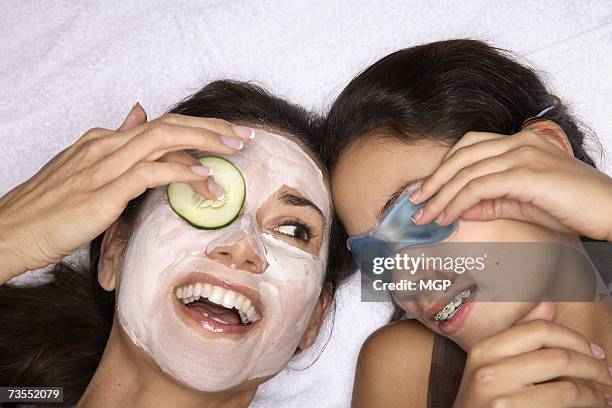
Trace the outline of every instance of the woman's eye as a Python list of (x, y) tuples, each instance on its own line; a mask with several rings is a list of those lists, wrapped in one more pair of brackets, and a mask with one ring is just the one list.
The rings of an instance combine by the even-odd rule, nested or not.
[(304, 242), (308, 242), (311, 237), (311, 233), (308, 227), (303, 225), (291, 224), (280, 225), (278, 228), (277, 226), (277, 231), (282, 234), (290, 237)]

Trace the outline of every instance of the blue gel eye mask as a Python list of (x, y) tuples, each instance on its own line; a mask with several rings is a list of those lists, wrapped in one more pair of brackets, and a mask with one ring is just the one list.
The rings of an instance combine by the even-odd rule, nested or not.
[(420, 226), (413, 223), (412, 217), (415, 212), (426, 204), (426, 202), (415, 205), (409, 200), (410, 190), (403, 193), (393, 206), (385, 213), (379, 223), (367, 232), (347, 239), (347, 246), (351, 253), (356, 264), (360, 266), (363, 261), (376, 257), (386, 257), (397, 251), (408, 247), (424, 245), (439, 242), (445, 240), (455, 232), (458, 225), (458, 220), (448, 226), (440, 226), (434, 222)]

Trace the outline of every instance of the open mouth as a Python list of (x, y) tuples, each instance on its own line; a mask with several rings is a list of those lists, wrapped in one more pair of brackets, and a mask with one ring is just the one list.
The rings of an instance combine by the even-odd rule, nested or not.
[(442, 307), (433, 317), (434, 320), (442, 322), (443, 321), (447, 321), (452, 319), (462, 305), (471, 297), (473, 288), (467, 288), (450, 299), (447, 304)]
[(262, 319), (262, 315), (258, 298), (249, 289), (240, 287), (204, 274), (197, 274), (207, 281), (197, 281), (183, 284), (175, 287), (173, 291), (182, 312), (207, 330), (220, 333), (240, 333), (249, 329)]
[(426, 315), (436, 322), (439, 328), (444, 334), (449, 335), (453, 334), (459, 330), (464, 324), (467, 319), (474, 304), (474, 300), (476, 296), (478, 286), (474, 284), (468, 287), (458, 288), (453, 296), (449, 298), (442, 299), (434, 303)]

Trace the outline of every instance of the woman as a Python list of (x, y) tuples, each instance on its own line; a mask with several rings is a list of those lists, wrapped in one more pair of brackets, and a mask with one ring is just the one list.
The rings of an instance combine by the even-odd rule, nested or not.
[[(581, 236), (596, 240), (612, 240), (612, 180), (597, 170), (583, 147), (584, 136), (566, 107), (549, 91), (535, 73), (503, 52), (481, 42), (469, 40), (451, 40), (404, 49), (383, 58), (352, 80), (331, 107), (326, 126), (334, 205), (349, 237), (367, 233), (401, 196), (416, 204), (428, 203), (411, 215), (414, 225), (449, 226), (461, 217), (457, 230), (447, 242), (540, 242), (575, 243)], [(359, 359), (353, 398), (354, 407), (482, 407), (605, 406), (610, 404), (612, 351), (612, 315), (610, 303), (525, 301), (478, 302), (478, 293), (461, 292), (469, 300), (444, 310), (445, 303), (399, 300), (400, 307), (421, 322), (400, 321), (375, 332), (363, 346)], [(550, 274), (555, 282), (554, 270), (539, 270), (541, 274)], [(459, 345), (466, 355), (443, 336)]]
[[(0, 383), (7, 386), (64, 386), (64, 402), (81, 406), (208, 406), (247, 407), (259, 386), (280, 371), (297, 351), (309, 347), (314, 341), (341, 276), (327, 268), (329, 232), (332, 225), (327, 176), (312, 148), (319, 127), (317, 118), (255, 86), (240, 82), (215, 81), (174, 107), (169, 114), (150, 122), (138, 104), (118, 131), (92, 129), (29, 180), (0, 199), (2, 283), (30, 269), (56, 262), (91, 239), (90, 268), (85, 275), (59, 263), (50, 282), (36, 287), (16, 287), (6, 283), (0, 290)], [(216, 201), (225, 195), (208, 168), (195, 159), (197, 151), (224, 157), (240, 169), (246, 183), (246, 200), (239, 216), (227, 226), (213, 231), (196, 229), (176, 214), (170, 207), (165, 185), (178, 182), (190, 183), (197, 192)]]

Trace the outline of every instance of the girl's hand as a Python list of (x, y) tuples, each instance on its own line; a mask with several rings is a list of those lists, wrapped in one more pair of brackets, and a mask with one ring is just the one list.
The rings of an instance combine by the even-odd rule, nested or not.
[(31, 178), (0, 199), (0, 284), (25, 271), (44, 267), (57, 262), (106, 230), (120, 215), (129, 201), (148, 189), (174, 182), (189, 182), (199, 193), (215, 199), (224, 193), (209, 175), (209, 169), (181, 150), (192, 149), (232, 155), (250, 141), (252, 129), (234, 125), (222, 120), (169, 114), (146, 123), (146, 112), (137, 104), (132, 110), (121, 127), (115, 131), (97, 128), (89, 130), (74, 144), (56, 156)]
[(448, 225), (458, 218), (469, 220), (515, 219), (537, 224), (566, 233), (575, 233), (595, 239), (612, 241), (612, 178), (573, 157), (572, 149), (560, 128), (552, 122), (543, 120), (534, 123), (518, 133), (510, 136), (479, 132), (469, 132), (448, 152), (439, 168), (425, 180), (421, 187), (411, 195), (413, 203), (419, 203), (433, 197), (413, 218), (415, 223), (422, 225), (434, 220), (441, 225)]
[(590, 342), (579, 333), (546, 320), (534, 320), (518, 324), (498, 334), (483, 340), (473, 346), (469, 351), (463, 376), (453, 408), (506, 407), (534, 408), (547, 407), (612, 407), (612, 399), (602, 390), (603, 386), (612, 386), (612, 372), (603, 360), (604, 356), (603, 350)]

